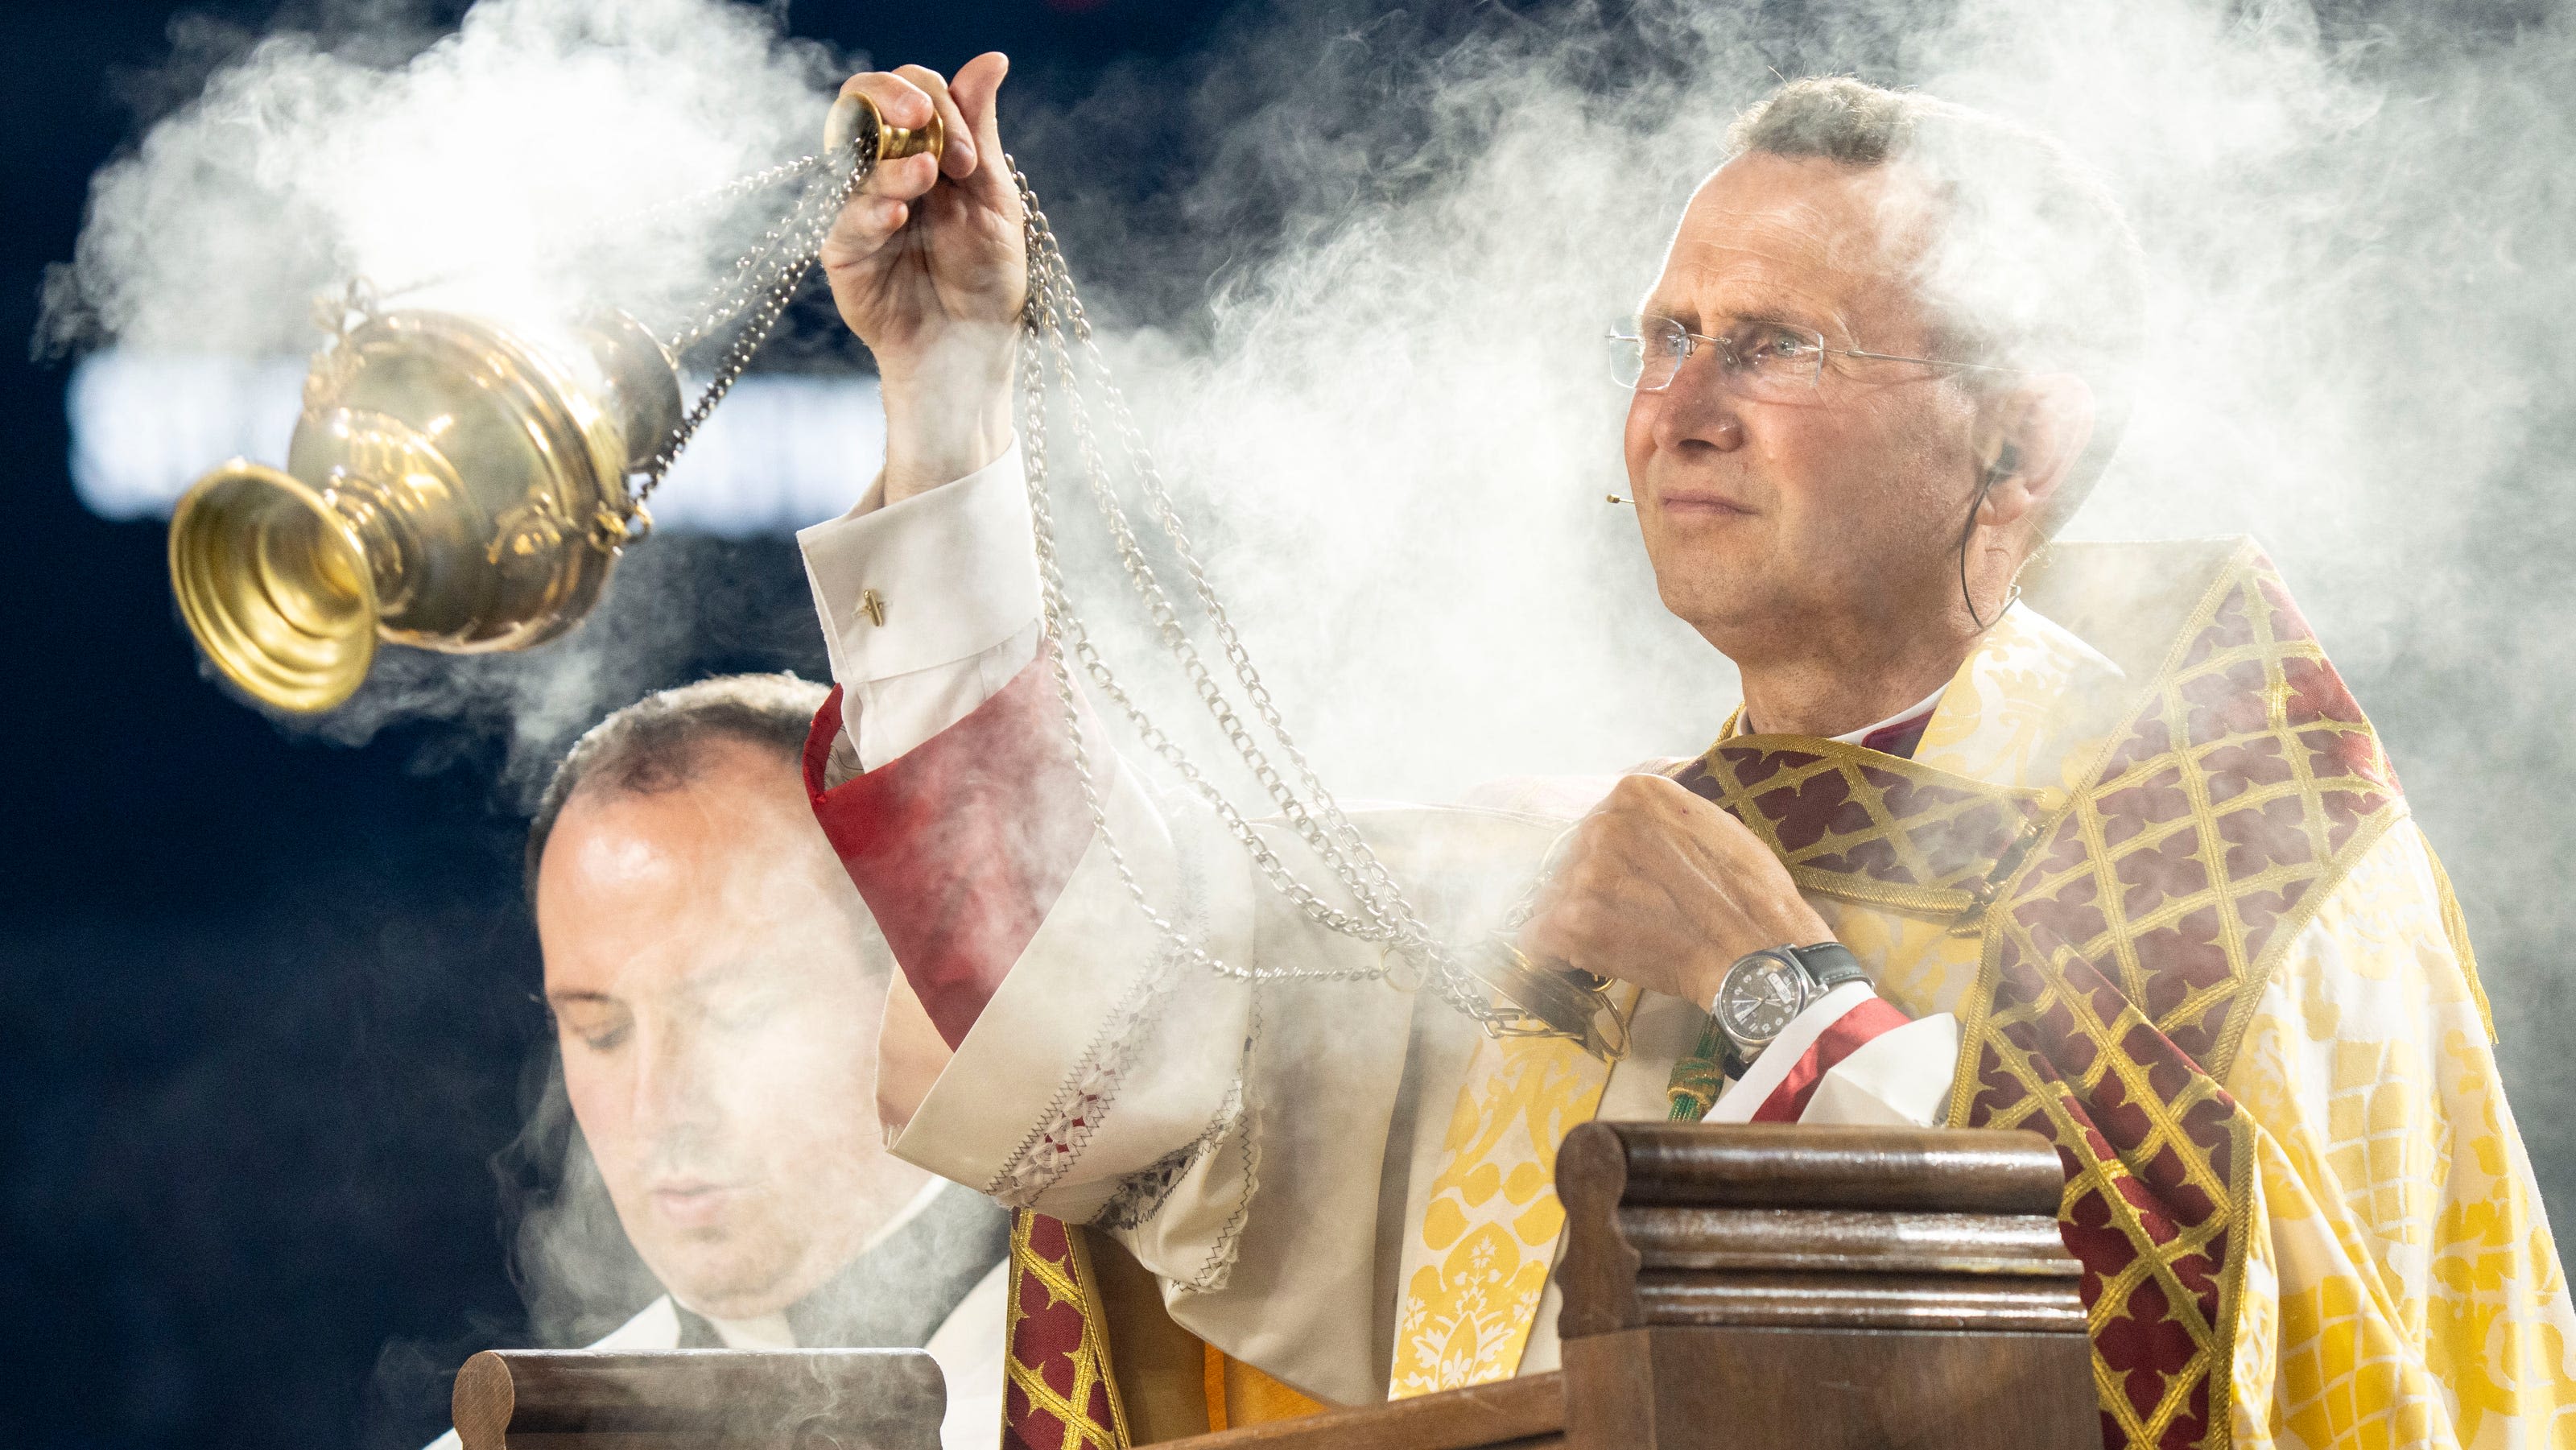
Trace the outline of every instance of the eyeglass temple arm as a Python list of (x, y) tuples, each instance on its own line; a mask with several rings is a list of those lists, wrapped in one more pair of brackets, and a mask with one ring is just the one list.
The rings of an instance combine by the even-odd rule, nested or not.
[[(1820, 346), (1818, 352), (1863, 359), (1893, 361), (1923, 365), (2012, 374), (2028, 374), (2029, 369), (1952, 360), (1893, 355), (1858, 349), (1838, 349)], [(1685, 328), (1679, 330), (1685, 340), (1684, 355), (1694, 350), (1690, 344), (1703, 343), (1725, 350), (1728, 346), (1721, 339), (1692, 332)], [(1608, 335), (1611, 340), (1644, 342), (1642, 329), (1635, 335), (1624, 333), (1614, 327)]]
[(1924, 365), (2003, 373), (2022, 374), (2031, 370), (1998, 365), (1980, 364), (1965, 361), (1923, 358), (1884, 354), (1864, 350), (1824, 348), (1820, 350), (1832, 354), (1865, 359), (1894, 361)]

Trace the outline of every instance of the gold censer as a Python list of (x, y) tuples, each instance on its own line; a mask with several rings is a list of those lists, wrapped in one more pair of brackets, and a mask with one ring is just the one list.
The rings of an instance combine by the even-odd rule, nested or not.
[[(451, 312), (381, 309), (362, 283), (331, 309), (331, 339), (312, 361), (284, 470), (236, 458), (203, 475), (176, 504), (168, 540), (172, 588), (195, 641), (226, 678), (263, 704), (292, 713), (323, 712), (349, 699), (368, 674), (379, 638), (454, 654), (523, 649), (563, 635), (595, 605), (622, 550), (650, 531), (646, 500), (782, 315), (841, 205), (877, 162), (940, 149), (938, 121), (918, 131), (890, 126), (855, 95), (833, 107), (822, 152), (727, 188), (726, 195), (806, 175), (813, 179), (770, 241), (743, 257), (681, 333), (662, 338), (615, 310), (559, 324), (505, 323)], [(695, 406), (683, 405), (677, 354), (749, 313)]]

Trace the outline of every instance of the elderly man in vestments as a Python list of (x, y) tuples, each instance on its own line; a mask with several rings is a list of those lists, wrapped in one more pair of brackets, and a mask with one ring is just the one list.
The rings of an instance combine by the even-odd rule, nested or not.
[[(1027, 291), (1021, 212), (994, 122), (1001, 56), (945, 77), (914, 67), (852, 80), (897, 125), (944, 119), (949, 149), (880, 167), (824, 251), (838, 306), (884, 370), (886, 471), (855, 510), (802, 536), (838, 684), (806, 750), (813, 804), (953, 1056), (929, 1081), (890, 1085), (899, 1154), (1017, 1207), (1006, 1439), (1045, 1450), (1110, 1445), (1552, 1369), (1557, 1144), (1590, 1117), (1945, 1124), (2038, 1132), (2064, 1160), (2063, 1239), (2082, 1264), (2106, 1446), (2531, 1445), (2567, 1439), (2575, 1318), (2490, 1047), (2491, 1030), (2457, 906), (2383, 750), (2264, 556), (2248, 542), (2043, 549), (2106, 463), (2124, 421), (2142, 326), (2142, 267), (2117, 205), (2052, 142), (1975, 112), (1850, 81), (1793, 82), (1738, 122), (1732, 155), (1692, 196), (1639, 315), (1614, 332), (1636, 516), (1664, 603), (1739, 667), (1745, 704), (1702, 755), (1592, 785), (1533, 779), (1456, 807), (1354, 811), (1358, 832), (1446, 941), (1510, 932), (1528, 957), (1603, 977), (1627, 1040), (1611, 1061), (1562, 1038), (1490, 1037), (1428, 993), (1372, 979), (1383, 949), (1329, 929), (1269, 885), (1216, 817), (1120, 768), (1047, 638), (1011, 408), (1014, 325)], [(1302, 861), (1292, 821), (1255, 828), (1292, 865)]]

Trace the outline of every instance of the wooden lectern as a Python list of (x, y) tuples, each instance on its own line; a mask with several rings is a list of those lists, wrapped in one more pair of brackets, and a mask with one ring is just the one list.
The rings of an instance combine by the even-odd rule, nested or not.
[(919, 1349), (792, 1351), (485, 1351), (470, 1358), (457, 1375), (452, 1400), (454, 1424), (466, 1450), (937, 1450), (946, 1392), (938, 1364)]
[[(2055, 1149), (2033, 1134), (1874, 1128), (1589, 1123), (1567, 1137), (1556, 1178), (1569, 1221), (1560, 1263), (1562, 1371), (1169, 1442), (1175, 1450), (1584, 1450), (2100, 1450), (2100, 1427), (2077, 1263), (2063, 1251), (2055, 1216), (2064, 1183)], [(734, 1403), (730, 1425), (794, 1426), (765, 1441), (784, 1450), (907, 1450), (935, 1444), (940, 1394), (933, 1368), (926, 1401), (876, 1400), (847, 1376), (827, 1395), (796, 1379), (678, 1388), (690, 1351), (653, 1355), (479, 1354), (458, 1377), (458, 1426), (467, 1427), (469, 1378), (489, 1400), (496, 1375), (517, 1386), (510, 1414), (483, 1412), (465, 1450), (665, 1450), (746, 1443), (709, 1432), (708, 1395)], [(519, 1367), (540, 1364), (565, 1385), (583, 1360), (617, 1361), (625, 1388), (567, 1411), (549, 1407), (558, 1390)], [(864, 1351), (722, 1356), (731, 1360), (859, 1364)], [(766, 1395), (777, 1412), (744, 1416), (741, 1395)], [(929, 1439), (901, 1439), (907, 1414), (916, 1430), (926, 1412)], [(658, 1423), (649, 1400), (694, 1423)]]

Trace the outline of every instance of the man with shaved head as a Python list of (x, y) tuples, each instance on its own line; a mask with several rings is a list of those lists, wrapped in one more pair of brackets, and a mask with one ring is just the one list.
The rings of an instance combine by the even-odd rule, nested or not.
[[(1705, 750), (1589, 792), (1527, 790), (1472, 808), (1353, 811), (1354, 837), (1263, 822), (1253, 840), (1322, 894), (1293, 901), (1225, 824), (1117, 765), (1096, 718), (1066, 705), (1040, 592), (1012, 411), (1015, 326), (1029, 292), (1022, 217), (994, 115), (1005, 62), (985, 55), (948, 79), (914, 66), (849, 82), (896, 125), (946, 124), (947, 150), (878, 167), (823, 252), (840, 312), (879, 359), (889, 432), (885, 474), (855, 510), (802, 541), (841, 691), (817, 717), (806, 766), (813, 803), (929, 1018), (953, 1048), (894, 1151), (1019, 1208), (1014, 1267), (1102, 1310), (1015, 1295), (1009, 1433), (1028, 1445), (1109, 1445), (1554, 1368), (1555, 1151), (1568, 1128), (1594, 1117), (2018, 1127), (2047, 1137), (2068, 1169), (2060, 1227), (2083, 1268), (2107, 1446), (2554, 1444), (2576, 1399), (2576, 1319), (2498, 1073), (2461, 914), (2384, 752), (2264, 555), (2250, 543), (2049, 547), (2115, 452), (2141, 365), (2143, 264), (2117, 204), (2061, 146), (1992, 116), (1846, 79), (1790, 82), (1739, 119), (1730, 156), (1694, 193), (1636, 313), (1608, 329), (1639, 531), (1664, 604), (1734, 663), (1745, 701)], [(1371, 925), (1388, 911), (1372, 862), (1455, 953), (1501, 938), (1531, 971), (1590, 973), (1596, 1055), (1565, 1035), (1486, 1037), (1435, 997), (1347, 979), (1418, 980), (1431, 950)], [(1103, 1375), (1112, 1392), (1077, 1404), (1044, 1388)]]

